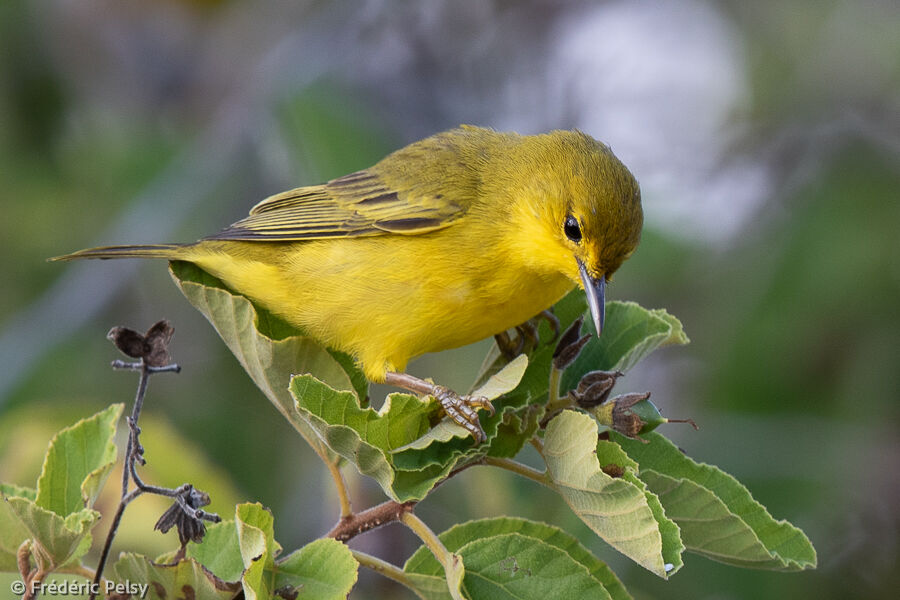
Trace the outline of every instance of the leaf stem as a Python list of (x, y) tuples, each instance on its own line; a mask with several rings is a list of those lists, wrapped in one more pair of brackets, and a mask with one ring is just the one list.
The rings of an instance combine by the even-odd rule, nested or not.
[(439, 562), (446, 567), (451, 554), (443, 544), (435, 533), (418, 517), (412, 511), (404, 513), (399, 520), (417, 535), (431, 551)]
[(546, 416), (544, 421), (548, 420), (561, 410), (572, 406), (573, 400), (569, 394), (561, 397), (559, 391), (561, 376), (564, 370), (558, 369), (554, 366), (551, 366), (549, 380), (548, 400), (545, 412)]
[(552, 407), (559, 403), (559, 388), (561, 375), (562, 371), (551, 364), (550, 374), (549, 372), (548, 392), (549, 398), (547, 408), (548, 406), (548, 413)]
[(334, 481), (340, 504), (341, 510), (341, 520), (347, 519), (353, 516), (353, 513), (349, 497), (347, 486), (340, 468), (336, 462), (326, 458), (325, 463)]
[(532, 480), (546, 486), (550, 486), (550, 481), (545, 471), (541, 471), (519, 462), (510, 459), (487, 456), (484, 459), (484, 464), (490, 465), (502, 468)]
[(420, 598), (426, 599), (414, 585), (403, 570), (396, 566), (379, 558), (357, 550), (351, 549), (349, 550), (359, 564), (372, 570), (406, 587), (416, 594)]
[(421, 539), (444, 568), (445, 573), (451, 597), (455, 600), (460, 597), (459, 592), (459, 585), (462, 574), (461, 557), (449, 551), (434, 532), (420, 519), (411, 510), (401, 515), (400, 521)]

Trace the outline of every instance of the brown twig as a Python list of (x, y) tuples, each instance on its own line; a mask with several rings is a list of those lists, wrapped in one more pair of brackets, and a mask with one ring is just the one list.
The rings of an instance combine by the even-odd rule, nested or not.
[(341, 518), (337, 524), (324, 537), (330, 537), (342, 542), (345, 542), (360, 534), (388, 523), (398, 521), (404, 513), (410, 512), (415, 505), (415, 501), (400, 503), (393, 501), (388, 501), (348, 517)]
[[(363, 511), (341, 518), (338, 522), (324, 537), (330, 537), (342, 542), (346, 542), (356, 536), (383, 525), (400, 520), (404, 513), (411, 512), (417, 501), (402, 503), (394, 501), (388, 501)], [(454, 469), (444, 478), (435, 483), (432, 490), (464, 470), (476, 465), (485, 464), (485, 458), (481, 457)]]

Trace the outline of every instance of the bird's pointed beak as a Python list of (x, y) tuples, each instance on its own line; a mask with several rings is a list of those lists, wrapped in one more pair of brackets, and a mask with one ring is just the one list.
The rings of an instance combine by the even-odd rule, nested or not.
[(583, 263), (578, 259), (578, 264), (581, 278), (587, 296), (590, 312), (596, 328), (598, 337), (601, 335), (604, 323), (605, 315), (605, 289), (606, 283), (605, 274), (596, 279), (591, 276)]

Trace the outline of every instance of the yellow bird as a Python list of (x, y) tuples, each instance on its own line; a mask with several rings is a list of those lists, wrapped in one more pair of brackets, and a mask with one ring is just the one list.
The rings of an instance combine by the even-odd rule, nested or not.
[(332, 347), (353, 355), (369, 379), (436, 396), (447, 414), (482, 442), (485, 438), (475, 408), (493, 409), (485, 398), (462, 397), (449, 390), (403, 373), (409, 360), (421, 354), (462, 346), (510, 329), (550, 307), (577, 284), (585, 289), (598, 336), (603, 328), (605, 283), (638, 245), (643, 219), (638, 182), (607, 146), (578, 131), (556, 131), (532, 137), (464, 125), (426, 138), (396, 151), (371, 167), (318, 185), (297, 188), (262, 200), (246, 218), (196, 243), (110, 246), (83, 250), (57, 259), (150, 257), (192, 262), (244, 295)]

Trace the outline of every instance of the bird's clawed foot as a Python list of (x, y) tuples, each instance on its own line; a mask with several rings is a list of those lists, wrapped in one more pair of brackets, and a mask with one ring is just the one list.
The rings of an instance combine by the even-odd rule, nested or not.
[(467, 430), (475, 439), (479, 443), (486, 441), (486, 436), (478, 418), (477, 410), (482, 409), (487, 410), (492, 416), (495, 411), (490, 401), (485, 396), (462, 396), (446, 387), (435, 385), (431, 394), (437, 399), (446, 415), (452, 420)]
[(444, 412), (450, 419), (464, 428), (474, 437), (477, 443), (486, 442), (486, 435), (479, 421), (477, 410), (486, 409), (492, 416), (495, 412), (491, 402), (484, 396), (462, 396), (450, 389), (405, 373), (388, 372), (385, 374), (385, 383), (397, 386), (421, 394), (431, 395), (439, 402)]
[(506, 330), (494, 336), (501, 353), (509, 360), (524, 352), (528, 352), (537, 347), (539, 340), (538, 327), (541, 319), (546, 320), (554, 333), (550, 343), (556, 340), (560, 332), (560, 324), (558, 318), (549, 310), (544, 310), (533, 318), (515, 327), (517, 334), (513, 339)]

